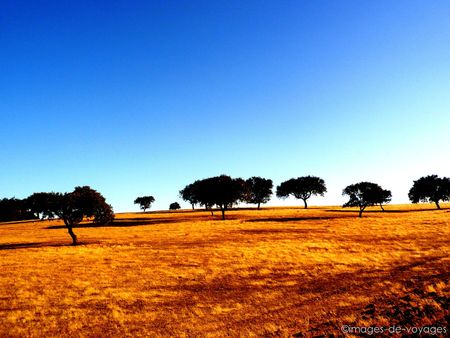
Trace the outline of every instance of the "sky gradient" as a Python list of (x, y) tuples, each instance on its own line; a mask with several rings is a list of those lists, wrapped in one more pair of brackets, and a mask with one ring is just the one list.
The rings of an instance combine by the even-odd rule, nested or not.
[[(132, 202), (137, 196), (152, 195), (157, 199), (151, 210), (167, 209), (170, 203), (177, 201), (185, 208), (188, 204), (179, 200), (178, 191), (194, 180), (222, 174), (245, 178), (259, 176), (272, 179), (276, 185), (292, 177), (316, 174), (325, 180), (329, 192), (322, 198), (312, 198), (310, 205), (342, 204), (345, 200), (340, 194), (346, 185), (365, 180), (374, 182), (392, 191), (394, 204), (408, 202), (407, 193), (414, 179), (430, 174), (450, 176), (450, 1), (169, 1), (2, 1), (0, 5), (0, 157), (0, 197), (22, 198), (39, 191), (72, 191), (76, 185), (89, 185), (102, 193), (118, 212), (139, 210)], [(300, 201), (273, 198), (268, 205), (303, 205)]]

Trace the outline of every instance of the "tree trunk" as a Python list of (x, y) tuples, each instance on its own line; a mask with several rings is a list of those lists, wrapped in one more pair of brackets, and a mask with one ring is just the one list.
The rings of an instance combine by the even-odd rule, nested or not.
[(68, 232), (71, 237), (73, 242), (72, 245), (77, 245), (77, 237), (74, 233), (72, 227), (72, 225), (67, 224)]
[(364, 211), (367, 206), (368, 205), (363, 205), (365, 206), (360, 206), (359, 216), (361, 219), (362, 215), (363, 211)]
[(440, 204), (439, 206), (439, 201), (435, 201), (435, 203), (437, 207), (437, 209), (441, 209)]
[(192, 210), (195, 210), (194, 205), (195, 204), (191, 204), (192, 208)]
[(222, 212), (222, 220), (225, 220), (225, 209), (222, 208), (221, 210)]
[(212, 216), (214, 216), (213, 210), (212, 207), (208, 206), (210, 205), (205, 204), (205, 211), (210, 211)]
[(258, 207), (256, 208), (260, 209), (260, 202), (258, 202)]
[(382, 210), (382, 211), (386, 211), (385, 210), (382, 204), (380, 202), (380, 206)]
[(305, 199), (303, 199), (304, 204), (304, 208), (307, 209), (308, 205), (307, 204), (307, 200)]

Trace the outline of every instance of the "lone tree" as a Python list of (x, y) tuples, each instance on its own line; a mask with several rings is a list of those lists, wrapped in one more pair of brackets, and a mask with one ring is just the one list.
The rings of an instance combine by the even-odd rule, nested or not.
[(379, 185), (374, 183), (368, 182), (362, 182), (350, 185), (345, 188), (342, 193), (343, 196), (349, 196), (349, 201), (342, 206), (345, 207), (359, 207), (359, 217), (361, 217), (364, 210), (369, 206), (380, 205), (388, 203), (391, 201), (391, 191), (382, 189)]
[(191, 204), (193, 211), (195, 207), (195, 205), (199, 202), (196, 196), (196, 190), (197, 186), (193, 183), (188, 185), (179, 192), (180, 197), (185, 201)]
[(178, 202), (173, 202), (175, 203), (171, 203), (169, 207), (169, 210), (177, 210), (181, 208)]
[(305, 210), (307, 207), (307, 200), (313, 195), (318, 195), (323, 196), (327, 191), (324, 180), (318, 177), (312, 176), (305, 176), (303, 177), (293, 178), (281, 183), (277, 188), (276, 195), (280, 198), (286, 198), (290, 195), (293, 195), (295, 198), (303, 200)]
[(245, 202), (253, 204), (257, 204), (257, 208), (260, 209), (260, 203), (266, 203), (269, 201), (272, 194), (273, 183), (271, 179), (266, 179), (259, 177), (251, 177), (245, 181), (245, 191), (244, 198)]
[(430, 175), (428, 176), (419, 178), (418, 180), (414, 181), (413, 185), (410, 190), (408, 195), (410, 200), (412, 203), (425, 202), (435, 202), (437, 209), (440, 209), (439, 201), (450, 201), (450, 178), (445, 177), (441, 178), (436, 175)]
[(144, 212), (151, 207), (151, 205), (155, 200), (153, 196), (144, 196), (142, 197), (137, 197), (134, 202), (134, 204), (139, 204), (141, 209), (144, 211), (142, 212)]
[(73, 192), (64, 194), (58, 193), (53, 195), (54, 201), (51, 203), (54, 203), (52, 212), (63, 220), (73, 241), (73, 245), (77, 245), (77, 238), (72, 229), (81, 222), (84, 217), (94, 217), (93, 222), (99, 224), (106, 224), (111, 223), (114, 219), (114, 214), (111, 205), (107, 204), (104, 197), (98, 192), (88, 186), (84, 186), (82, 187), (76, 187)]

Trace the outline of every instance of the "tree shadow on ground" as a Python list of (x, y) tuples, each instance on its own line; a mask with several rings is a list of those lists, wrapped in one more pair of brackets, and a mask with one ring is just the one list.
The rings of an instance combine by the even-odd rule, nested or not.
[(287, 229), (248, 229), (238, 230), (235, 232), (240, 234), (257, 235), (266, 235), (291, 234), (309, 234), (326, 233), (330, 231), (322, 228), (318, 229), (311, 228), (301, 229), (289, 228)]
[[(61, 243), (39, 242), (32, 242), (30, 243), (12, 243), (0, 244), (0, 251), (5, 250), (13, 250), (20, 249), (37, 248), (58, 247), (69, 247), (73, 246), (70, 242), (65, 243)], [(79, 242), (76, 246), (91, 244), (96, 244), (99, 242)]]
[[(144, 219), (145, 220), (128, 219), (124, 219), (116, 220), (110, 224), (105, 224), (85, 223), (79, 224), (73, 227), (74, 229), (79, 228), (91, 228), (114, 227), (131, 227), (136, 226), (153, 225), (171, 223), (177, 223), (181, 220), (161, 219)], [(55, 225), (46, 227), (46, 229), (66, 229), (66, 225)]]
[(335, 219), (342, 218), (353, 218), (353, 216), (348, 215), (342, 216), (344, 215), (336, 215), (338, 216), (317, 217), (281, 217), (265, 218), (261, 218), (249, 219), (244, 222), (289, 222), (302, 221), (315, 220), (319, 221)]
[[(436, 209), (438, 208), (432, 209), (414, 209), (406, 210), (396, 209), (392, 210), (386, 209), (384, 211), (380, 209), (381, 210), (364, 210), (363, 214), (370, 213), (379, 213), (383, 214), (392, 213), (401, 213), (422, 212), (431, 212), (446, 209), (441, 207), (441, 209)], [(360, 211), (356, 209), (327, 209), (323, 211), (330, 212), (351, 213), (357, 213)]]

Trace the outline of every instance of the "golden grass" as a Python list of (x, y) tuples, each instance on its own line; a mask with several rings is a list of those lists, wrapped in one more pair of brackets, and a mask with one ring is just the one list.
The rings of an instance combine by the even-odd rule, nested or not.
[(431, 205), (386, 206), (386, 213), (372, 207), (360, 220), (356, 212), (338, 207), (310, 208), (270, 208), (259, 210), (233, 210), (227, 213), (228, 221), (219, 221), (219, 213), (213, 218), (205, 211), (117, 214), (115, 223), (109, 227), (92, 227), (86, 224), (74, 230), (82, 244), (73, 248), (67, 232), (58, 221), (0, 223), (0, 336), (68, 336), (73, 337), (174, 336), (187, 337), (210, 336), (310, 336), (327, 333), (341, 334), (340, 325), (446, 325), (449, 317), (449, 209), (433, 210)]

